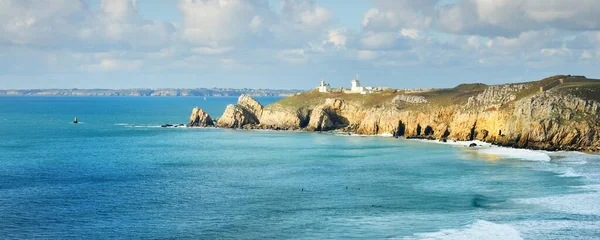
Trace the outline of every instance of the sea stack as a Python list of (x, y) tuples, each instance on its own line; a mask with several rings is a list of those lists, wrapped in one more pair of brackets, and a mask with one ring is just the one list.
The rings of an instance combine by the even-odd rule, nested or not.
[(208, 113), (207, 113), (202, 109), (198, 107), (195, 107), (192, 111), (188, 125), (190, 127), (210, 127), (214, 126), (214, 124), (213, 120)]

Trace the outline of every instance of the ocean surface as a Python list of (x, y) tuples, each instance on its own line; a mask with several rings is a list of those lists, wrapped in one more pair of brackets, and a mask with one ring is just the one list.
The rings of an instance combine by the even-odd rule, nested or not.
[[(600, 239), (600, 156), (566, 152), (552, 153), (494, 147), (465, 148), (463, 143), (444, 144), (382, 137), (351, 136), (319, 133), (179, 128), (159, 128), (163, 123), (186, 123), (193, 107), (200, 106), (216, 118), (228, 104), (237, 102), (233, 97), (210, 98), (96, 97), (0, 97), (0, 238), (78, 239), (82, 238), (101, 239), (229, 239), (523, 239)], [(260, 103), (267, 104), (279, 98), (259, 98)], [(76, 115), (81, 124), (71, 123)]]

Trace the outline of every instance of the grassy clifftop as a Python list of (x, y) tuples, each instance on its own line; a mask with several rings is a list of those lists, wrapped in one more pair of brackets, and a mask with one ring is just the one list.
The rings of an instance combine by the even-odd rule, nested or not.
[[(328, 98), (340, 99), (353, 104), (359, 107), (370, 108), (374, 108), (392, 106), (404, 109), (411, 109), (418, 110), (424, 107), (444, 107), (454, 105), (464, 105), (468, 103), (470, 98), (476, 97), (492, 87), (503, 87), (507, 88), (518, 87), (515, 91), (510, 93), (515, 97), (506, 104), (541, 93), (540, 88), (546, 86), (562, 79), (571, 79), (550, 89), (553, 94), (561, 94), (565, 93), (572, 94), (586, 100), (591, 100), (600, 101), (600, 81), (581, 77), (574, 77), (566, 75), (559, 75), (536, 81), (498, 85), (488, 85), (480, 83), (468, 84), (462, 84), (453, 88), (441, 89), (435, 89), (428, 91), (419, 91), (389, 90), (377, 93), (367, 94), (321, 93), (316, 91), (306, 92), (290, 96), (267, 107), (272, 109), (287, 108), (299, 109), (304, 108), (310, 108), (323, 103)], [(420, 104), (397, 102), (392, 100), (399, 95), (422, 97), (426, 99), (427, 104)]]

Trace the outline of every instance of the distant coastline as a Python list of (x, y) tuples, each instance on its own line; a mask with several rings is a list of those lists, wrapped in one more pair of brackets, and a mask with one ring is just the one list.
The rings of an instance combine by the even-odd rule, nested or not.
[(191, 97), (196, 96), (200, 97), (221, 96), (239, 96), (243, 94), (249, 95), (255, 97), (280, 96), (289, 96), (304, 91), (294, 89), (290, 90), (272, 89), (252, 89), (244, 88), (240, 89), (228, 88), (196, 88), (192, 89), (174, 88), (146, 89), (75, 89), (26, 89), (0, 90), (0, 96), (137, 96), (160, 97)]

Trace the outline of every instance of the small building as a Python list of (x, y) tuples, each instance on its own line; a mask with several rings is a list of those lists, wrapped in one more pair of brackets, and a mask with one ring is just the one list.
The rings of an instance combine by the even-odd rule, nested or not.
[(352, 93), (357, 94), (355, 93), (364, 94), (368, 94), (383, 91), (390, 88), (384, 87), (372, 87), (366, 86), (368, 87), (361, 86), (360, 80), (358, 75), (353, 79), (351, 81), (351, 88), (343, 92), (348, 93)]
[(351, 87), (350, 91), (354, 93), (360, 93), (364, 91), (364, 87), (361, 87), (358, 75), (351, 81)]
[(324, 93), (325, 93), (329, 92), (330, 88), (330, 84), (326, 83), (322, 77), (320, 85), (319, 84), (316, 88), (319, 92)]

